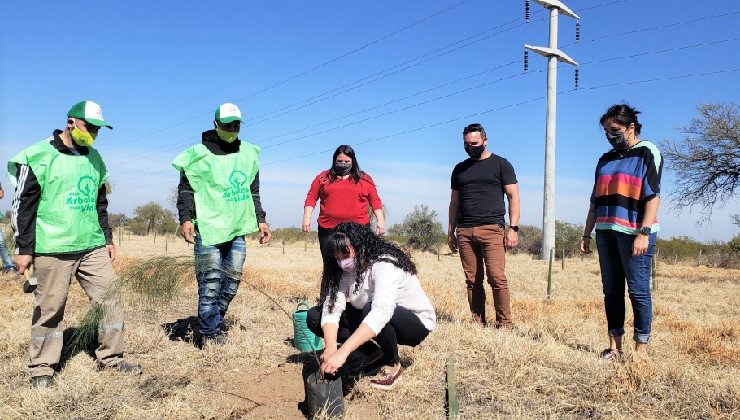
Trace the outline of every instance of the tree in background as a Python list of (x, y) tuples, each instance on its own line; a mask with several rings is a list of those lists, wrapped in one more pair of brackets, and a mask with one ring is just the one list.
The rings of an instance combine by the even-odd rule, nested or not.
[(174, 217), (174, 213), (165, 209), (158, 203), (151, 201), (134, 209), (134, 214), (136, 215), (129, 225), (129, 227), (134, 235), (147, 235), (154, 232), (155, 242), (157, 233), (162, 233), (170, 231), (174, 232), (176, 228), (172, 226), (172, 223), (177, 224)]
[(661, 143), (666, 164), (676, 175), (676, 189), (673, 193), (673, 204), (680, 209), (700, 205), (708, 222), (712, 209), (716, 205), (722, 206), (732, 198), (740, 184), (740, 108), (737, 104), (705, 103), (697, 106), (698, 117), (693, 119), (689, 126), (679, 130), (685, 135), (683, 141), (667, 140)]
[(439, 251), (439, 245), (446, 242), (446, 235), (442, 224), (437, 219), (438, 213), (427, 206), (428, 205), (415, 205), (413, 211), (407, 215), (402, 223), (393, 225), (389, 230), (390, 236), (399, 236), (407, 238), (407, 245), (415, 249), (423, 251), (435, 250)]
[(123, 213), (109, 213), (108, 215), (109, 225), (114, 228), (117, 227), (126, 225), (131, 219), (127, 215)]
[(169, 210), (164, 210), (164, 214), (157, 224), (155, 228), (156, 233), (163, 235), (168, 234), (175, 234), (179, 228), (179, 224), (177, 221), (173, 212)]
[(583, 224), (575, 224), (562, 221), (556, 220), (556, 238), (555, 243), (556, 257), (561, 257), (564, 255), (567, 257), (574, 257), (580, 255), (580, 243), (584, 229)]

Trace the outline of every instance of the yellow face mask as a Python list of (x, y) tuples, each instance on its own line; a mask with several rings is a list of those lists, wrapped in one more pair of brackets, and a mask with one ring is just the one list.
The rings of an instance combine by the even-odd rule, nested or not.
[(94, 143), (96, 136), (97, 138), (97, 133), (93, 133), (82, 131), (78, 127), (74, 127), (70, 133), (72, 140), (78, 145), (87, 147), (91, 147)]
[(219, 137), (220, 138), (224, 141), (230, 143), (237, 139), (239, 132), (233, 132), (222, 130), (221, 128), (217, 127), (216, 128), (216, 132)]

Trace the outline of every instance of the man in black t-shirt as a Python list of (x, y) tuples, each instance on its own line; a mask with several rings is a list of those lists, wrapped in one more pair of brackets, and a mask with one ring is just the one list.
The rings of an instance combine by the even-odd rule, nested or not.
[[(518, 243), (518, 226), (520, 214), (520, 202), (518, 186), (514, 170), (507, 160), (486, 150), (487, 140), (485, 131), (480, 124), (469, 124), (463, 131), (464, 147), (470, 158), (456, 165), (451, 176), (451, 198), (449, 208), (448, 245), (453, 252), (459, 251), (467, 285), (467, 295), (472, 317), (477, 322), (486, 324), (485, 309), (484, 268), (493, 291), (494, 306), (496, 314), (496, 327), (511, 328), (510, 294), (505, 273), (505, 249), (516, 247)], [(505, 213), (504, 194), (507, 198), (510, 226), (505, 230)]]

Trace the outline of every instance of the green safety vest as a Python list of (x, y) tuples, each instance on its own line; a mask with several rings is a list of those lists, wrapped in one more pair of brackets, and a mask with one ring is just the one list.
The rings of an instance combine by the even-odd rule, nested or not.
[(258, 155), (261, 147), (242, 141), (238, 152), (224, 155), (214, 155), (202, 144), (190, 147), (178, 155), (172, 164), (178, 170), (184, 172), (193, 188), (197, 218), (193, 223), (197, 225), (202, 244), (206, 246), (224, 243), (232, 240), (236, 237), (258, 231), (258, 225), (250, 187), (258, 171)]
[(98, 191), (108, 177), (108, 173), (100, 155), (95, 149), (90, 148), (87, 156), (68, 155), (60, 152), (49, 142), (54, 138), (50, 137), (23, 150), (8, 162), (8, 174), (13, 184), (17, 187), (16, 164), (29, 165), (37, 179), (41, 189), (41, 196), (36, 215), (34, 252), (43, 254), (72, 253), (97, 248), (105, 245), (106, 241), (98, 219), (97, 205)]

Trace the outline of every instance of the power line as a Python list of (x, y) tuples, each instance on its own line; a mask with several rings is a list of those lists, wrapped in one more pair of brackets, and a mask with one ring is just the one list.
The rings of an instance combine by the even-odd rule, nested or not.
[[(252, 118), (251, 119), (261, 118), (297, 105), (302, 105), (294, 109), (248, 124), (250, 117), (243, 120), (243, 127), (255, 125), (276, 117), (284, 115), (329, 99), (370, 84), (396, 74), (425, 63), (442, 56), (508, 31), (524, 25), (524, 23), (515, 26), (495, 33), (433, 56), (417, 63), (402, 67), (405, 65), (455, 45), (469, 40), (517, 21), (518, 18), (503, 24), (495, 26), (477, 34), (452, 43), (412, 59), (344, 85), (303, 100)], [(155, 134), (181, 124), (177, 123), (141, 137), (131, 140), (135, 141), (151, 134)], [(136, 158), (128, 159), (126, 163), (159, 154), (155, 153)], [(181, 122), (184, 123), (208, 114), (210, 111)], [(606, 4), (618, 3), (628, 0), (617, 0)], [(400, 67), (402, 68), (387, 74), (383, 75), (382, 74)], [(162, 147), (171, 150), (171, 145), (167, 145)], [(322, 98), (320, 97), (334, 93), (335, 94)], [(110, 148), (114, 150), (115, 146)]]
[[(397, 34), (405, 31), (448, 11), (470, 0), (461, 0), (454, 4), (431, 14), (421, 19), (367, 43), (348, 52), (344, 53), (310, 69), (285, 79), (272, 85), (254, 92), (235, 101), (239, 102), (270, 90), (296, 79), (302, 77), (328, 65), (347, 57), (378, 43)], [(174, 124), (136, 138), (128, 142), (127, 145), (152, 135), (160, 133), (166, 130), (186, 123), (209, 114), (212, 111), (207, 111)], [(112, 148), (116, 148), (115, 144)]]
[[(693, 77), (701, 77), (740, 71), (740, 68), (734, 68), (705, 72), (662, 77), (631, 81), (612, 83), (576, 89), (563, 90), (557, 94), (568, 94), (582, 90), (596, 90), (604, 88), (647, 83), (659, 81), (674, 80)], [(438, 122), (408, 130), (376, 138), (355, 143), (357, 144), (365, 144), (403, 135), (445, 124), (482, 115), (535, 101), (544, 99), (545, 95), (506, 105)], [(303, 155), (265, 163), (260, 165), (263, 166), (287, 162), (293, 160), (308, 157), (336, 150), (334, 148), (324, 150)]]
[[(694, 19), (650, 27), (641, 29), (637, 29), (615, 34), (608, 34), (586, 40), (586, 42), (591, 42), (599, 40), (633, 34), (636, 33), (640, 33), (682, 25), (694, 23), (707, 20), (730, 16), (740, 14), (740, 10), (735, 12), (731, 12), (710, 16), (702, 17)], [(578, 43), (576, 42), (573, 42), (563, 45), (568, 46)], [(582, 39), (580, 42), (584, 42)]]
[[(526, 74), (522, 72), (510, 75), (471, 87), (466, 88), (390, 111), (360, 120), (337, 126), (310, 134), (262, 146), (264, 149), (323, 134), (353, 125), (375, 119), (456, 95)], [(358, 111), (287, 133), (283, 133), (263, 140), (266, 141), (313, 128), (379, 108), (397, 102), (442, 88), (492, 71), (514, 65), (516, 61), (508, 63), (437, 86)], [(740, 40), (740, 36), (735, 38), (711, 41), (676, 47), (662, 49), (588, 61), (581, 63), (582, 66), (639, 57), (649, 55), (662, 54), (695, 48)], [(121, 179), (127, 180), (164, 173), (167, 171), (160, 171), (152, 173), (138, 174)], [(118, 163), (123, 164), (157, 155), (163, 153), (168, 150), (163, 150), (138, 158)], [(166, 147), (172, 149), (180, 147), (176, 143)], [(165, 167), (170, 165), (164, 164), (154, 167)], [(193, 139), (198, 137), (191, 137), (185, 140)], [(259, 140), (254, 142), (259, 144)]]
[[(268, 141), (288, 135), (295, 134), (309, 129), (314, 128), (373, 110), (398, 102), (436, 90), (503, 68), (516, 64), (519, 61), (511, 61), (513, 62), (498, 66), (473, 74), (430, 88), (423, 90), (370, 107), (328, 120), (299, 129), (273, 136), (261, 141)], [(124, 164), (151, 157), (179, 147), (178, 144), (197, 138), (192, 136), (188, 138), (157, 148), (156, 152), (126, 160), (121, 162), (113, 161), (117, 164)], [(304, 136), (299, 138), (265, 145), (261, 145), (260, 141), (254, 141), (254, 143), (262, 146), (263, 149), (318, 134), (315, 133), (308, 136)]]
[[(519, 27), (526, 24), (522, 23), (452, 49), (430, 57), (425, 60), (406, 67), (357, 86), (351, 86), (368, 79), (417, 60), (473, 38), (478, 37), (492, 30), (500, 28), (519, 20), (518, 18), (503, 24), (495, 26), (477, 34), (435, 50), (413, 59), (345, 85), (323, 93), (252, 118), (248, 118), (247, 121), (259, 118), (266, 117), (258, 121), (245, 124), (245, 127), (252, 126), (269, 120), (304, 108), (378, 81), (389, 76), (394, 75), (411, 68), (484, 40)], [(666, 24), (636, 30), (632, 30), (617, 34), (610, 34), (579, 41), (583, 42), (594, 42), (602, 39), (661, 29), (734, 15), (740, 12), (731, 12), (722, 14)], [(627, 0), (618, 0), (576, 10), (579, 12), (620, 3)], [(324, 98), (321, 97), (347, 87), (349, 88)], [(298, 105), (300, 106), (278, 114), (270, 115)], [(541, 18), (537, 20), (544, 20), (547, 18)], [(574, 42), (563, 46), (575, 44)]]
[[(351, 91), (405, 71), (440, 57), (519, 27), (524, 25), (524, 23), (502, 30), (473, 41), (464, 44), (446, 51), (443, 50), (483, 35), (491, 31), (510, 24), (519, 20), (518, 18), (503, 24), (495, 26), (479, 33), (446, 45), (396, 65), (333, 89), (311, 97), (254, 117), (247, 118), (247, 121), (263, 118), (261, 120), (249, 123), (244, 126), (252, 126), (266, 121), (304, 108)], [(425, 58), (425, 59), (416, 63), (413, 62)], [(296, 108), (288, 110), (291, 106)]]
[(270, 90), (286, 83), (306, 75), (355, 53), (360, 51), (397, 34), (405, 31), (435, 17), (448, 11), (470, 0), (462, 0), (454, 4), (436, 12), (415, 22), (405, 26), (399, 29), (367, 43), (348, 52), (329, 60), (310, 69), (298, 74), (285, 79), (270, 86), (238, 99), (236, 102), (239, 102)]
[[(417, 66), (430, 61), (434, 59), (482, 41), (525, 25), (528, 23), (522, 22), (510, 28), (508, 28), (467, 43), (465, 42), (475, 38), (480, 37), (492, 31), (520, 21), (520, 18), (516, 18), (499, 25), (496, 25), (476, 34), (454, 42), (406, 61), (370, 75), (312, 97), (257, 116), (245, 119), (248, 121), (257, 119), (268, 116), (277, 112), (283, 111), (293, 106), (302, 105), (298, 108), (245, 125), (250, 126), (266, 121), (275, 117), (284, 115), (339, 95), (366, 85)], [(580, 12), (625, 2), (629, 0), (615, 0), (584, 8), (577, 10)], [(398, 68), (403, 67), (399, 70), (362, 84), (345, 90), (344, 89)], [(403, 66), (428, 56), (432, 56), (418, 63), (404, 67)], [(338, 91), (339, 89), (343, 91), (322, 99), (316, 100), (321, 97)], [(452, 47), (461, 43), (466, 43), (455, 48), (448, 51), (443, 50)], [(544, 13), (541, 9), (533, 14), (536, 15)], [(534, 20), (535, 21), (545, 21), (546, 17)]]
[[(452, 43), (417, 57), (368, 76), (345, 85), (276, 110), (274, 110), (251, 119), (261, 118), (297, 105), (305, 104), (295, 109), (249, 124), (244, 124), (245, 127), (261, 123), (275, 117), (284, 115), (339, 95), (388, 77), (430, 61), (435, 58), (442, 56), (500, 34), (525, 25), (527, 23), (521, 23), (515, 26), (487, 36), (445, 52), (441, 53), (415, 64), (411, 65), (389, 74), (374, 79), (325, 98), (306, 104), (304, 103), (314, 100), (323, 96), (362, 82), (384, 73), (405, 65), (450, 47), (464, 42), (487, 33), (491, 31), (519, 21), (521, 19), (517, 18), (503, 24), (495, 26), (477, 34)], [(151, 135), (160, 133), (169, 129), (186, 123), (209, 114), (212, 111), (207, 111), (185, 120), (133, 139), (125, 144), (129, 145), (134, 142)], [(629, 0), (615, 0), (587, 7), (577, 10), (580, 12), (625, 2)], [(439, 14), (468, 0), (465, 0), (436, 13)], [(113, 145), (109, 150), (114, 149), (121, 146)], [(250, 121), (248, 117), (245, 122)], [(534, 15), (541, 13), (541, 10)], [(151, 157), (150, 154), (144, 157)]]
[[(727, 73), (740, 72), (740, 68), (730, 68), (704, 72), (660, 77), (638, 80), (628, 81), (598, 85), (576, 89), (562, 90), (557, 94), (570, 94), (585, 91), (615, 87), (649, 83), (661, 81), (666, 81), (698, 77), (704, 77)], [(365, 144), (380, 141), (431, 128), (474, 117), (544, 99), (544, 95), (505, 105), (449, 119), (431, 123), (426, 125), (358, 142), (355, 144)], [(262, 167), (291, 161), (305, 158), (333, 151), (336, 148), (331, 148), (306, 154), (269, 162), (261, 164)], [(117, 188), (117, 190), (148, 187), (168, 184), (170, 183), (154, 183)]]

